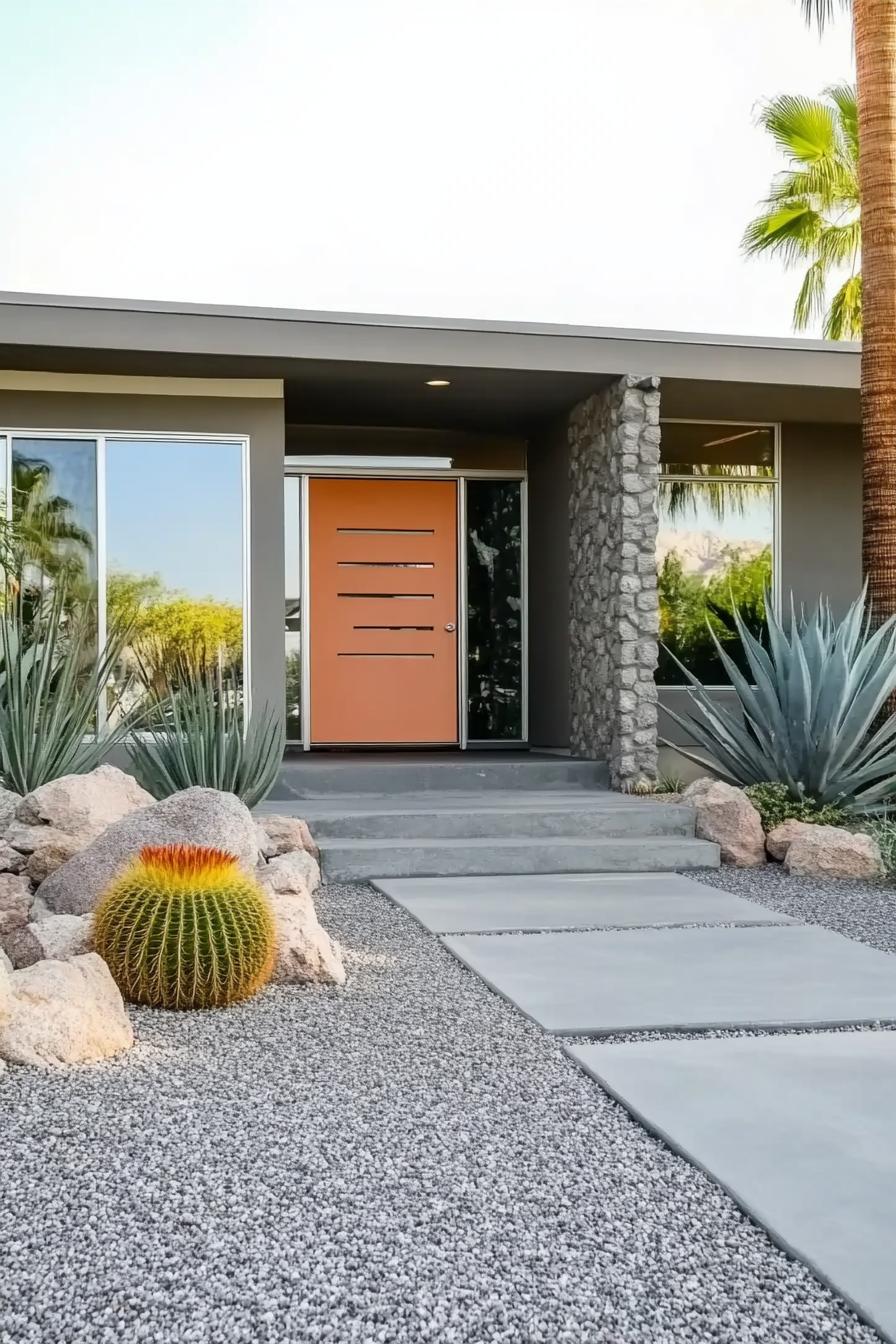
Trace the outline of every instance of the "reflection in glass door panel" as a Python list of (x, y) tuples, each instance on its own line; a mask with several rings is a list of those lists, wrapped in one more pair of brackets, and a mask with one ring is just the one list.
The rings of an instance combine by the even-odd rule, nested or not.
[(523, 639), (521, 482), (513, 480), (472, 479), (467, 480), (466, 512), (468, 739), (472, 741), (515, 741), (523, 737)]
[(286, 687), (286, 742), (297, 744), (302, 743), (302, 621), (301, 617), (302, 561), (301, 503), (302, 481), (298, 476), (287, 476), (284, 480), (285, 610), (284, 626)]

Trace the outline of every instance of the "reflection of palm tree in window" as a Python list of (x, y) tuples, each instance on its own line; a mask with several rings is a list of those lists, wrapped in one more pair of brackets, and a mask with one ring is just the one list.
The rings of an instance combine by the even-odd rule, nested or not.
[(93, 540), (89, 532), (77, 522), (75, 505), (67, 498), (53, 492), (53, 470), (49, 463), (40, 459), (17, 456), (14, 460), (12, 485), (13, 513), (25, 563), (49, 579), (65, 575), (67, 583), (76, 586), (84, 585), (88, 579), (89, 561), (93, 551)]
[[(706, 465), (689, 465), (689, 469), (696, 476), (700, 474), (710, 475), (714, 479), (672, 480), (660, 479), (660, 505), (665, 518), (670, 522), (682, 521), (688, 514), (696, 515), (702, 506), (720, 523), (730, 516), (744, 516), (750, 506), (767, 499), (768, 484), (756, 480), (757, 475), (766, 474), (756, 466), (722, 464)], [(674, 465), (666, 470), (674, 470)]]

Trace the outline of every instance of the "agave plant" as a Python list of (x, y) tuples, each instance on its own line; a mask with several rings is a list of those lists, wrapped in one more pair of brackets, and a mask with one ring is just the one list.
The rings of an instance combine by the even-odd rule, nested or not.
[(787, 627), (776, 617), (770, 598), (766, 603), (765, 634), (762, 642), (752, 634), (736, 608), (734, 617), (749, 674), (745, 677), (712, 630), (713, 641), (739, 703), (733, 712), (718, 700), (679, 662), (687, 679), (694, 712), (684, 715), (667, 708), (669, 716), (709, 753), (709, 760), (665, 740), (683, 755), (739, 786), (774, 781), (784, 784), (792, 796), (861, 811), (875, 810), (896, 792), (896, 714), (881, 719), (896, 688), (896, 616), (874, 629), (863, 592), (839, 623), (825, 600), (821, 600), (809, 613), (792, 609)]
[(240, 684), (235, 670), (218, 666), (213, 670), (185, 663), (164, 690), (149, 693), (150, 709), (144, 732), (130, 740), (129, 749), (133, 770), (141, 784), (158, 799), (195, 785), (234, 793), (252, 808), (270, 792), (280, 767), (286, 738), (281, 718), (269, 706), (254, 715), (246, 725)]
[[(130, 631), (124, 626), (111, 629), (104, 648), (97, 652), (95, 626), (88, 611), (70, 609), (64, 582), (58, 582), (35, 603), (17, 583), (10, 583), (0, 606), (0, 783), (22, 795), (61, 775), (91, 771), (133, 729), (135, 717), (118, 713), (130, 687), (120, 679), (115, 692), (108, 690)], [(99, 713), (105, 699), (110, 718), (118, 721), (110, 727)]]

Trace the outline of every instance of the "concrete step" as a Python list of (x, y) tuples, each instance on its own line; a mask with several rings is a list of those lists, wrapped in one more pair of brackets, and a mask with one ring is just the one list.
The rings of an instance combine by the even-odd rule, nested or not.
[(608, 777), (605, 763), (537, 753), (514, 752), (374, 754), (314, 752), (286, 759), (268, 801), (272, 803), (292, 799), (320, 797), (329, 794), (418, 794), (431, 791), (534, 790), (606, 789)]
[(359, 881), (374, 878), (417, 876), (463, 876), (585, 872), (639, 872), (676, 871), (719, 866), (719, 850), (716, 844), (683, 836), (662, 836), (647, 838), (610, 837), (596, 838), (569, 837), (529, 838), (510, 837), (402, 839), (329, 839), (321, 845), (323, 874), (330, 880)]
[(433, 795), (431, 806), (428, 799), (407, 798), (399, 805), (391, 798), (387, 808), (362, 795), (330, 805), (329, 799), (307, 800), (303, 813), (320, 845), (331, 839), (401, 839), (476, 838), (690, 836), (694, 834), (694, 809), (675, 804), (621, 799), (619, 795), (582, 792), (574, 800), (564, 793), (556, 804), (550, 794), (533, 797), (523, 792), (509, 801), (492, 805), (489, 792), (458, 805), (446, 798)]

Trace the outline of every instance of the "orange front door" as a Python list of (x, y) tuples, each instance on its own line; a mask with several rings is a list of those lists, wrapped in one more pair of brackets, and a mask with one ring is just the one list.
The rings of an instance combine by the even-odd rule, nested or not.
[(311, 739), (314, 744), (456, 743), (458, 739), (457, 550), (457, 487), (454, 481), (314, 478), (309, 482)]

